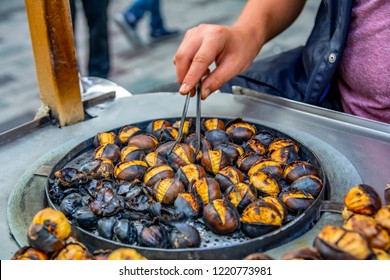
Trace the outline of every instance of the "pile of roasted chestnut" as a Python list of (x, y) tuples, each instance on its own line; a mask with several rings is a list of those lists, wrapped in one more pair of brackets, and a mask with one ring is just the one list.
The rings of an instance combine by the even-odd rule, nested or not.
[[(321, 229), (313, 243), (313, 247), (306, 247), (287, 252), (281, 258), (285, 260), (294, 259), (319, 260), (323, 259), (348, 260), (390, 260), (389, 252), (390, 246), (390, 182), (385, 189), (385, 196), (387, 205), (383, 206), (379, 195), (372, 186), (365, 184), (359, 184), (350, 189), (344, 198), (344, 208), (342, 215), (344, 222), (343, 226), (328, 225)], [(246, 259), (273, 259), (269, 255), (262, 253), (254, 253), (246, 257)]]
[(29, 246), (22, 247), (12, 256), (12, 260), (100, 260), (146, 260), (146, 258), (139, 254), (136, 250), (129, 248), (119, 248), (115, 250), (97, 250), (92, 252), (82, 243), (71, 236), (71, 226), (68, 220), (62, 212), (50, 208), (46, 208), (36, 213), (28, 229), (27, 235)]
[(228, 122), (218, 118), (202, 119), (201, 150), (196, 154), (197, 137), (192, 119), (187, 119), (183, 125), (183, 137), (177, 145), (173, 145), (178, 136), (179, 121), (156, 120), (149, 123), (144, 128), (132, 125), (128, 125), (115, 132), (103, 132), (96, 135), (93, 140), (95, 147), (90, 159), (77, 167), (69, 165), (55, 172), (49, 183), (49, 198), (73, 224), (107, 239), (122, 243), (159, 248), (187, 248), (200, 246), (202, 238), (195, 224), (201, 224), (207, 229), (218, 235), (227, 235), (239, 232), (248, 238), (258, 237), (277, 229), (289, 222), (308, 208), (320, 194), (323, 187), (317, 167), (300, 157), (300, 147), (291, 138), (278, 136), (267, 130), (258, 131), (256, 126), (241, 119), (236, 119)]

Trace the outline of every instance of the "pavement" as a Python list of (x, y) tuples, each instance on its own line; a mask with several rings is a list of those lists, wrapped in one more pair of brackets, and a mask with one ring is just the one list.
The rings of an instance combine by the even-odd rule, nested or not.
[[(167, 28), (178, 28), (183, 32), (178, 36), (158, 43), (148, 44), (143, 48), (134, 48), (115, 23), (113, 19), (115, 14), (129, 6), (130, 0), (116, 0), (111, 2), (108, 13), (109, 17), (109, 29), (111, 56), (111, 71), (109, 79), (126, 89), (133, 94), (142, 94), (150, 92), (165, 91), (166, 86), (176, 83), (175, 69), (172, 60), (186, 30), (202, 23), (208, 23), (229, 25), (233, 23), (238, 16), (240, 11), (245, 4), (246, 0), (187, 0), (183, 1), (169, 0), (162, 0), (162, 10)], [(24, 0), (0, 0), (0, 133), (15, 127), (33, 119), (40, 105), (39, 92), (36, 77), (35, 67)], [(258, 57), (265, 57), (304, 44), (313, 25), (316, 11), (321, 0), (312, 0), (307, 2), (303, 12), (292, 26), (264, 46)], [(86, 59), (88, 50), (86, 22), (84, 18), (80, 16), (76, 25), (76, 49), (81, 76), (86, 76)], [(141, 21), (138, 27), (139, 34), (142, 40), (149, 42), (148, 36), (149, 32), (148, 16)], [(173, 91), (171, 85), (168, 90)]]

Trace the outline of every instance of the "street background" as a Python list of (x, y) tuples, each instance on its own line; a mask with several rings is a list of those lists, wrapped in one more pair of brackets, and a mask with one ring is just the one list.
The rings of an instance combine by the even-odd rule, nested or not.
[[(163, 89), (164, 85), (176, 83), (175, 69), (172, 60), (186, 30), (202, 23), (224, 24), (228, 25), (233, 23), (239, 14), (246, 1), (242, 0), (162, 0), (162, 12), (168, 28), (179, 28), (182, 32), (180, 36), (156, 43), (141, 49), (134, 49), (113, 20), (115, 14), (122, 11), (130, 4), (132, 0), (112, 0), (108, 11), (111, 60), (111, 74), (109, 79), (123, 87), (133, 94), (143, 94)], [(24, 0), (0, 0), (0, 133), (15, 127), (33, 119), (40, 104), (34, 61)], [(305, 9), (293, 25), (277, 37), (265, 45), (258, 58), (280, 53), (285, 50), (304, 44), (313, 25), (316, 11), (321, 0), (311, 0), (306, 3)], [(85, 68), (88, 51), (88, 32), (81, 5), (78, 5), (80, 11), (76, 25), (76, 49), (81, 75), (86, 76)], [(147, 42), (149, 33), (148, 15), (139, 24), (138, 31), (143, 40)]]

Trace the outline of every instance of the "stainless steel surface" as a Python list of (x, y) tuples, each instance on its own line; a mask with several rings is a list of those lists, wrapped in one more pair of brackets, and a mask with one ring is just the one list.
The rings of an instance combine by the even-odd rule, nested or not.
[[(231, 118), (238, 117), (274, 128), (292, 136), (311, 148), (325, 166), (329, 166), (330, 170), (326, 170), (326, 174), (337, 179), (339, 185), (332, 186), (330, 195), (335, 202), (341, 202), (347, 190), (356, 184), (362, 182), (372, 185), (382, 197), (385, 184), (390, 180), (387, 167), (390, 163), (390, 126), (365, 120), (326, 110), (294, 103), (286, 100), (263, 94), (255, 98), (243, 96), (237, 96), (225, 94), (214, 94), (203, 103), (204, 117), (216, 117)], [(93, 109), (97, 117), (72, 126), (61, 128), (53, 126), (46, 126), (11, 142), (0, 146), (0, 157), (7, 163), (0, 179), (0, 183), (2, 187), (0, 207), (4, 214), (7, 210), (7, 217), (11, 217), (13, 212), (11, 202), (7, 209), (8, 196), (15, 200), (23, 198), (34, 175), (34, 171), (45, 165), (50, 165), (79, 143), (91, 137), (97, 133), (130, 123), (159, 118), (176, 118), (181, 115), (183, 97), (174, 93), (154, 93), (118, 99)], [(0, 243), (0, 259), (7, 259), (17, 250), (18, 246), (11, 236), (3, 234)], [(0, 226), (3, 233), (9, 231), (6, 216), (2, 215), (0, 219)], [(18, 184), (26, 186), (24, 194), (15, 195), (12, 191)], [(195, 116), (195, 107), (190, 105), (189, 116)], [(29, 210), (30, 205), (26, 205), (25, 209)]]

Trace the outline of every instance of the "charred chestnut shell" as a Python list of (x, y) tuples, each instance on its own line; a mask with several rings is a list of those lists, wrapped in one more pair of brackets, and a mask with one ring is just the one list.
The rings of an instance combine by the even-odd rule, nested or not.
[(248, 205), (244, 210), (242, 214), (241, 221), (241, 229), (247, 236), (252, 237), (256, 237), (261, 236), (279, 228), (282, 224), (282, 218), (279, 211), (275, 206), (260, 199), (255, 202)]
[(272, 150), (272, 152), (269, 152), (269, 158), (271, 158), (273, 160), (285, 165), (298, 160), (299, 158), (298, 153), (296, 150), (296, 146), (292, 145), (284, 147), (283, 147), (279, 149)]
[(252, 137), (255, 139), (259, 141), (266, 147), (268, 147), (270, 143), (274, 141), (275, 137), (270, 133), (267, 131), (261, 131)]
[[(183, 126), (182, 134), (185, 135), (186, 135), (190, 134), (193, 130), (193, 119), (188, 119), (190, 120), (185, 120)], [(181, 122), (180, 119), (172, 124), (172, 127), (176, 129), (177, 130), (179, 130)]]
[(169, 244), (169, 239), (168, 234), (164, 227), (157, 225), (152, 225), (148, 227), (144, 227), (138, 237), (138, 240), (140, 244), (147, 247), (162, 248), (167, 248)]
[(267, 151), (266, 147), (258, 140), (253, 138), (249, 140), (244, 144), (246, 154), (247, 153), (254, 153), (258, 154), (265, 155)]
[(268, 150), (270, 153), (276, 150), (279, 150), (283, 148), (292, 146), (294, 151), (298, 152), (299, 150), (299, 148), (293, 140), (284, 138), (276, 138), (278, 139), (274, 139), (270, 144), (269, 143)]
[(168, 121), (164, 120), (153, 120), (155, 121), (151, 121), (147, 127), (146, 130), (147, 133), (152, 134), (157, 138), (159, 138), (162, 130), (166, 128), (171, 127), (171, 125)]
[(314, 245), (318, 250), (322, 257), (329, 260), (333, 259), (336, 260), (358, 260), (356, 259), (364, 260), (374, 258), (373, 253), (366, 238), (365, 238), (360, 234), (358, 232), (350, 231), (341, 227), (329, 225), (323, 228), (318, 234), (314, 241)]
[(25, 247), (21, 247), (12, 257), (11, 260), (48, 260), (48, 256), (46, 252), (41, 251), (28, 246), (23, 246)]
[(373, 215), (382, 207), (380, 198), (378, 194), (374, 189), (374, 188), (366, 184), (359, 184), (350, 189), (347, 193), (344, 198), (344, 203), (347, 209), (352, 212), (357, 214), (368, 215)]
[(224, 143), (226, 143), (225, 144), (230, 142), (229, 134), (224, 131), (224, 130), (215, 129), (213, 130), (209, 130), (205, 132), (205, 138), (213, 147), (219, 144)]
[(64, 189), (68, 188), (75, 187), (86, 182), (87, 178), (86, 174), (82, 172), (75, 168), (70, 167), (66, 167), (59, 170), (55, 171), (54, 175), (60, 187)]
[(229, 201), (222, 199), (215, 199), (205, 206), (203, 212), (203, 219), (208, 228), (215, 233), (220, 234), (227, 234), (232, 233), (237, 230), (240, 226), (240, 222), (239, 215), (235, 207)]
[(199, 216), (200, 214), (200, 206), (198, 200), (190, 193), (179, 193), (177, 197), (174, 202), (174, 207), (177, 214), (183, 213), (186, 217), (191, 218), (195, 218)]
[(100, 158), (102, 159), (95, 159), (84, 164), (82, 166), (80, 170), (84, 173), (90, 178), (99, 180), (102, 179), (108, 179), (114, 176), (114, 165), (112, 161), (108, 159), (104, 158)]
[(176, 223), (170, 235), (170, 243), (171, 247), (175, 249), (184, 248), (194, 248), (199, 247), (201, 243), (201, 239), (200, 235), (198, 231), (195, 227), (185, 223)]

